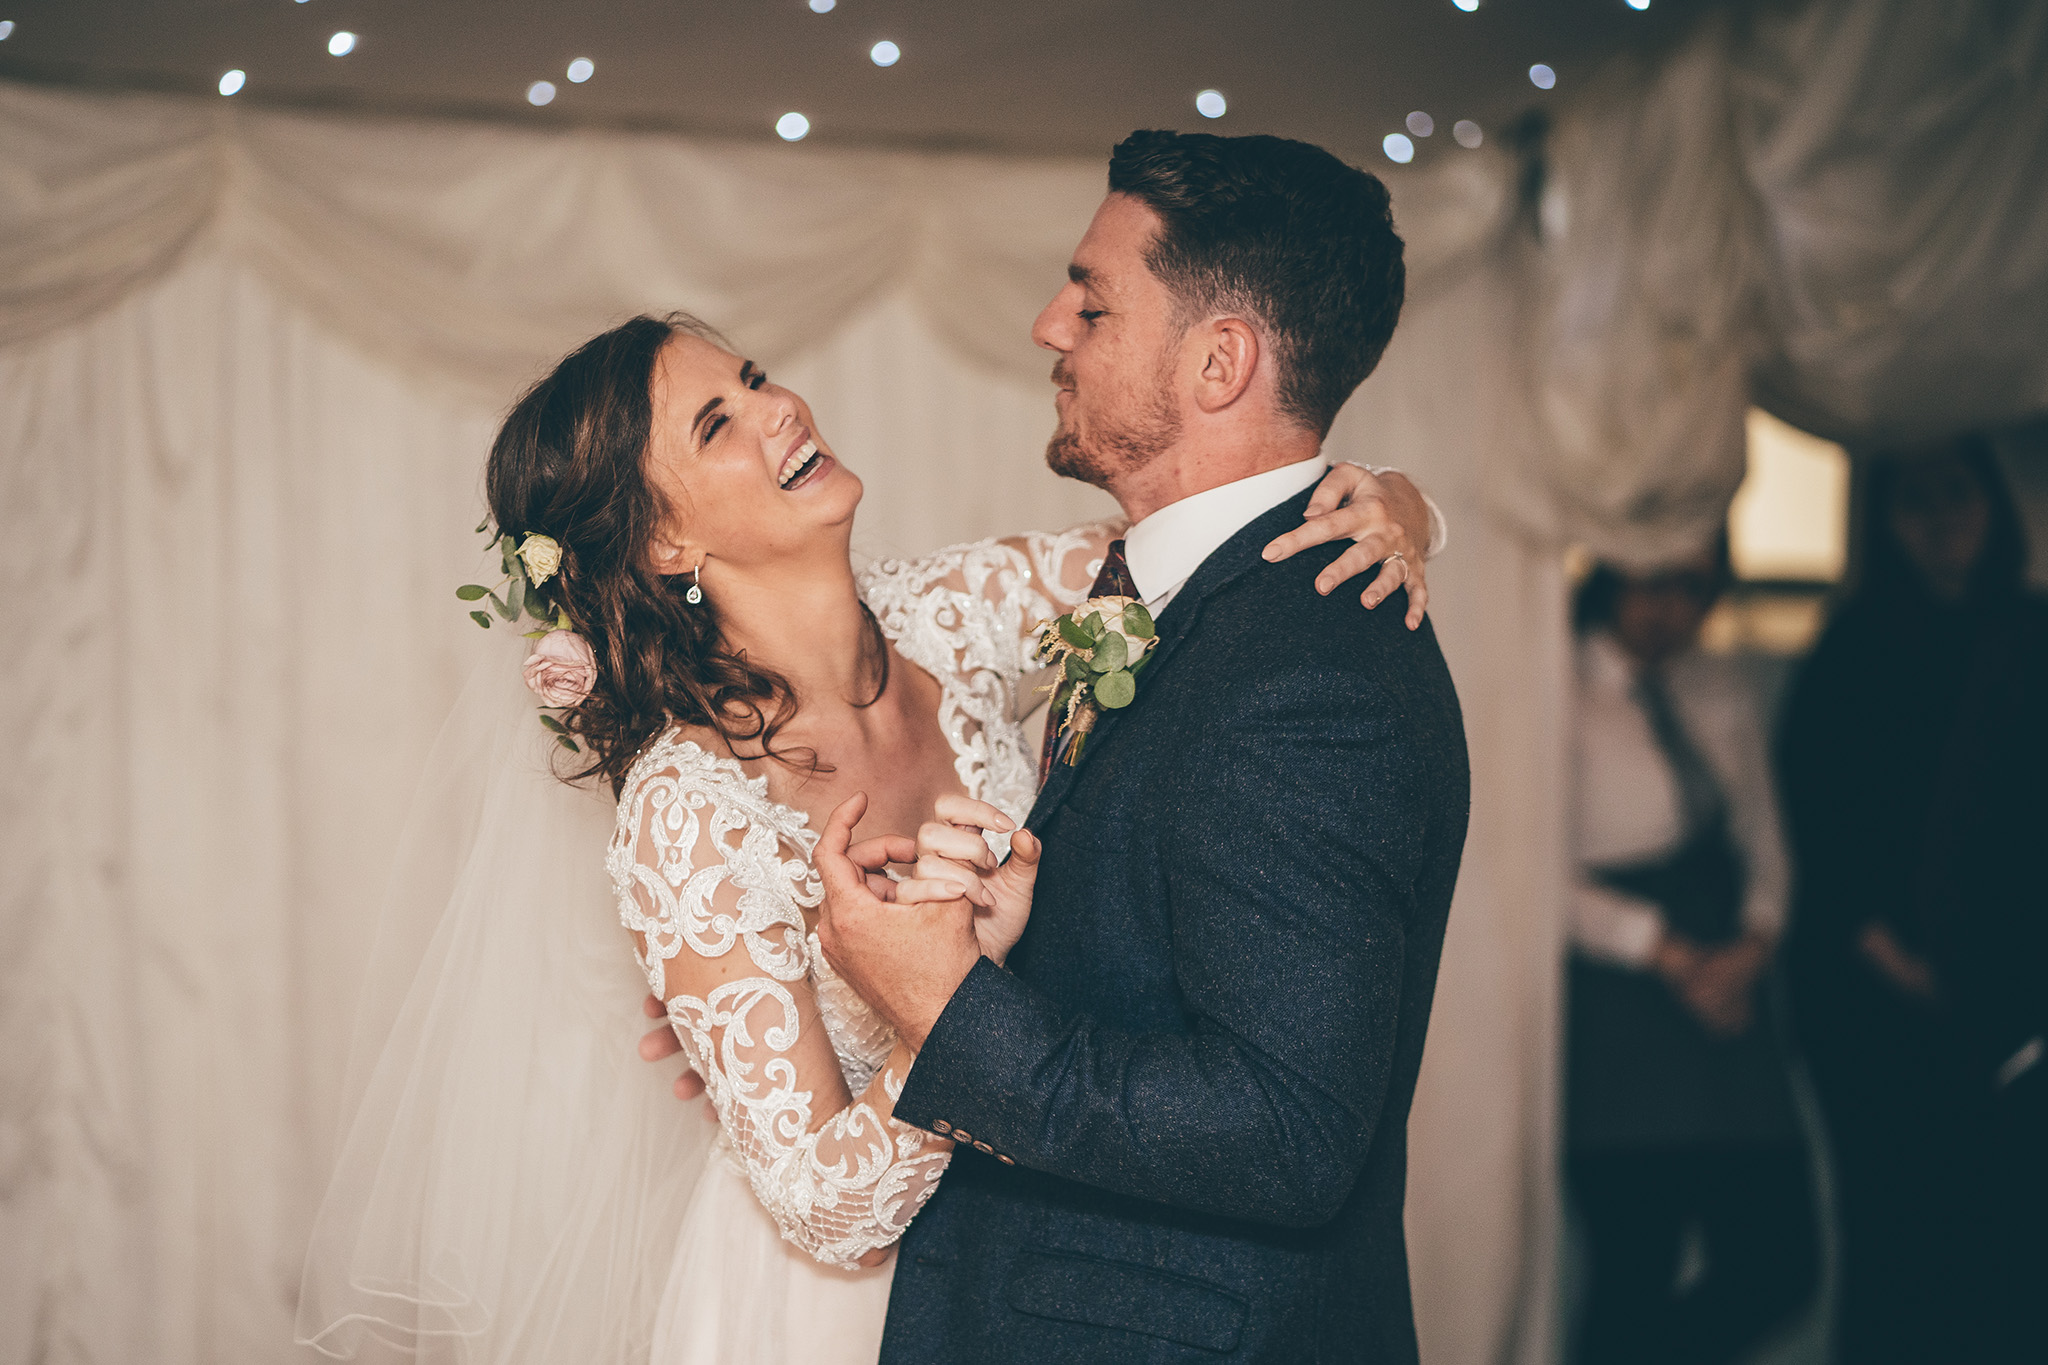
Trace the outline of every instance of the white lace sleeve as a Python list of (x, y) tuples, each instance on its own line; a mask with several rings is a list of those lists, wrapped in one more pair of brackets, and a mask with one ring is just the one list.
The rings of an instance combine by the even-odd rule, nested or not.
[(909, 1067), (902, 1048), (853, 1096), (820, 1010), (802, 910), (820, 903), (821, 891), (810, 857), (816, 838), (801, 814), (768, 800), (764, 784), (691, 742), (670, 737), (651, 746), (627, 777), (608, 859), (623, 922), (641, 941), (641, 963), (706, 1090), (752, 1188), (788, 1240), (819, 1261), (850, 1268), (866, 1253), (894, 1243), (931, 1192), (950, 1158), (950, 1143), (893, 1119), (893, 1105)]

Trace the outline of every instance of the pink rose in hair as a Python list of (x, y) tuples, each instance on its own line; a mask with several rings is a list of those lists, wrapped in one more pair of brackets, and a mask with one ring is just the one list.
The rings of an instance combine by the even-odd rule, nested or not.
[(553, 630), (538, 639), (524, 666), (525, 684), (550, 707), (572, 707), (587, 698), (595, 684), (596, 665), (591, 647), (581, 635), (569, 630)]

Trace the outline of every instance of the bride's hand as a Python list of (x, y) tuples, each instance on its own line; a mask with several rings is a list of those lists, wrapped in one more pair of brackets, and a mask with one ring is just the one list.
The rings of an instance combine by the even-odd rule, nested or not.
[(1363, 606), (1373, 609), (1399, 586), (1408, 588), (1408, 608), (1405, 623), (1411, 631), (1421, 625), (1429, 599), (1424, 555), (1429, 537), (1430, 518), (1427, 504), (1412, 482), (1395, 470), (1378, 476), (1358, 465), (1340, 462), (1334, 465), (1318, 485), (1305, 512), (1304, 525), (1273, 540), (1263, 552), (1267, 561), (1277, 562), (1321, 543), (1347, 538), (1356, 542), (1319, 574), (1315, 588), (1324, 595), (1379, 562), (1381, 569), (1361, 595)]
[[(993, 805), (950, 794), (937, 800), (933, 819), (920, 827), (916, 842), (917, 858), (912, 879), (897, 887), (899, 899), (920, 899), (923, 886), (959, 885), (974, 908), (974, 928), (984, 954), (1001, 965), (1021, 935), (1029, 918), (1032, 894), (1042, 845), (1030, 831), (1019, 829)], [(1013, 833), (1010, 858), (999, 867), (981, 832)]]

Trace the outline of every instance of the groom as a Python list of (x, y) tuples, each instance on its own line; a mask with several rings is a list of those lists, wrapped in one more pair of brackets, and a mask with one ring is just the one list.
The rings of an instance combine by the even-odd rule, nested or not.
[(1054, 470), (1111, 491), (1133, 524), (1106, 562), (1096, 592), (1142, 596), (1157, 619), (1157, 641), (1130, 706), (1102, 713), (1078, 762), (1056, 761), (1028, 823), (1043, 843), (1028, 927), (1002, 967), (976, 952), (967, 901), (906, 906), (876, 900), (846, 855), (847, 829), (836, 817), (818, 852), (828, 891), (820, 934), (833, 964), (919, 1050), (894, 1114), (958, 1144), (949, 1173), (900, 1246), (883, 1362), (1355, 1361), (1394, 1364), (1417, 1360), (1403, 1237), (1405, 1130), (1467, 818), (1468, 772), (1458, 703), (1431, 630), (1307, 590), (1335, 547), (1269, 565), (1259, 547), (1301, 522), (1331, 419), (1384, 351), (1402, 303), (1403, 266), (1384, 187), (1373, 177), (1297, 141), (1139, 132), (1114, 149), (1106, 197), (1032, 335), (1054, 353), (1060, 424), (1047, 453)]

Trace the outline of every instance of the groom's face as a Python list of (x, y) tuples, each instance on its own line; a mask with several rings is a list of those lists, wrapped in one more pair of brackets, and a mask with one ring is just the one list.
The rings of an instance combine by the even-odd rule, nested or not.
[(1145, 263), (1145, 253), (1162, 226), (1158, 215), (1140, 200), (1114, 192), (1105, 199), (1072, 256), (1067, 283), (1040, 314), (1031, 332), (1035, 343), (1059, 355), (1053, 369), (1059, 425), (1046, 451), (1053, 472), (1114, 491), (1119, 478), (1146, 466), (1178, 439), (1181, 423), (1175, 368), (1183, 330), (1177, 325), (1176, 300)]

